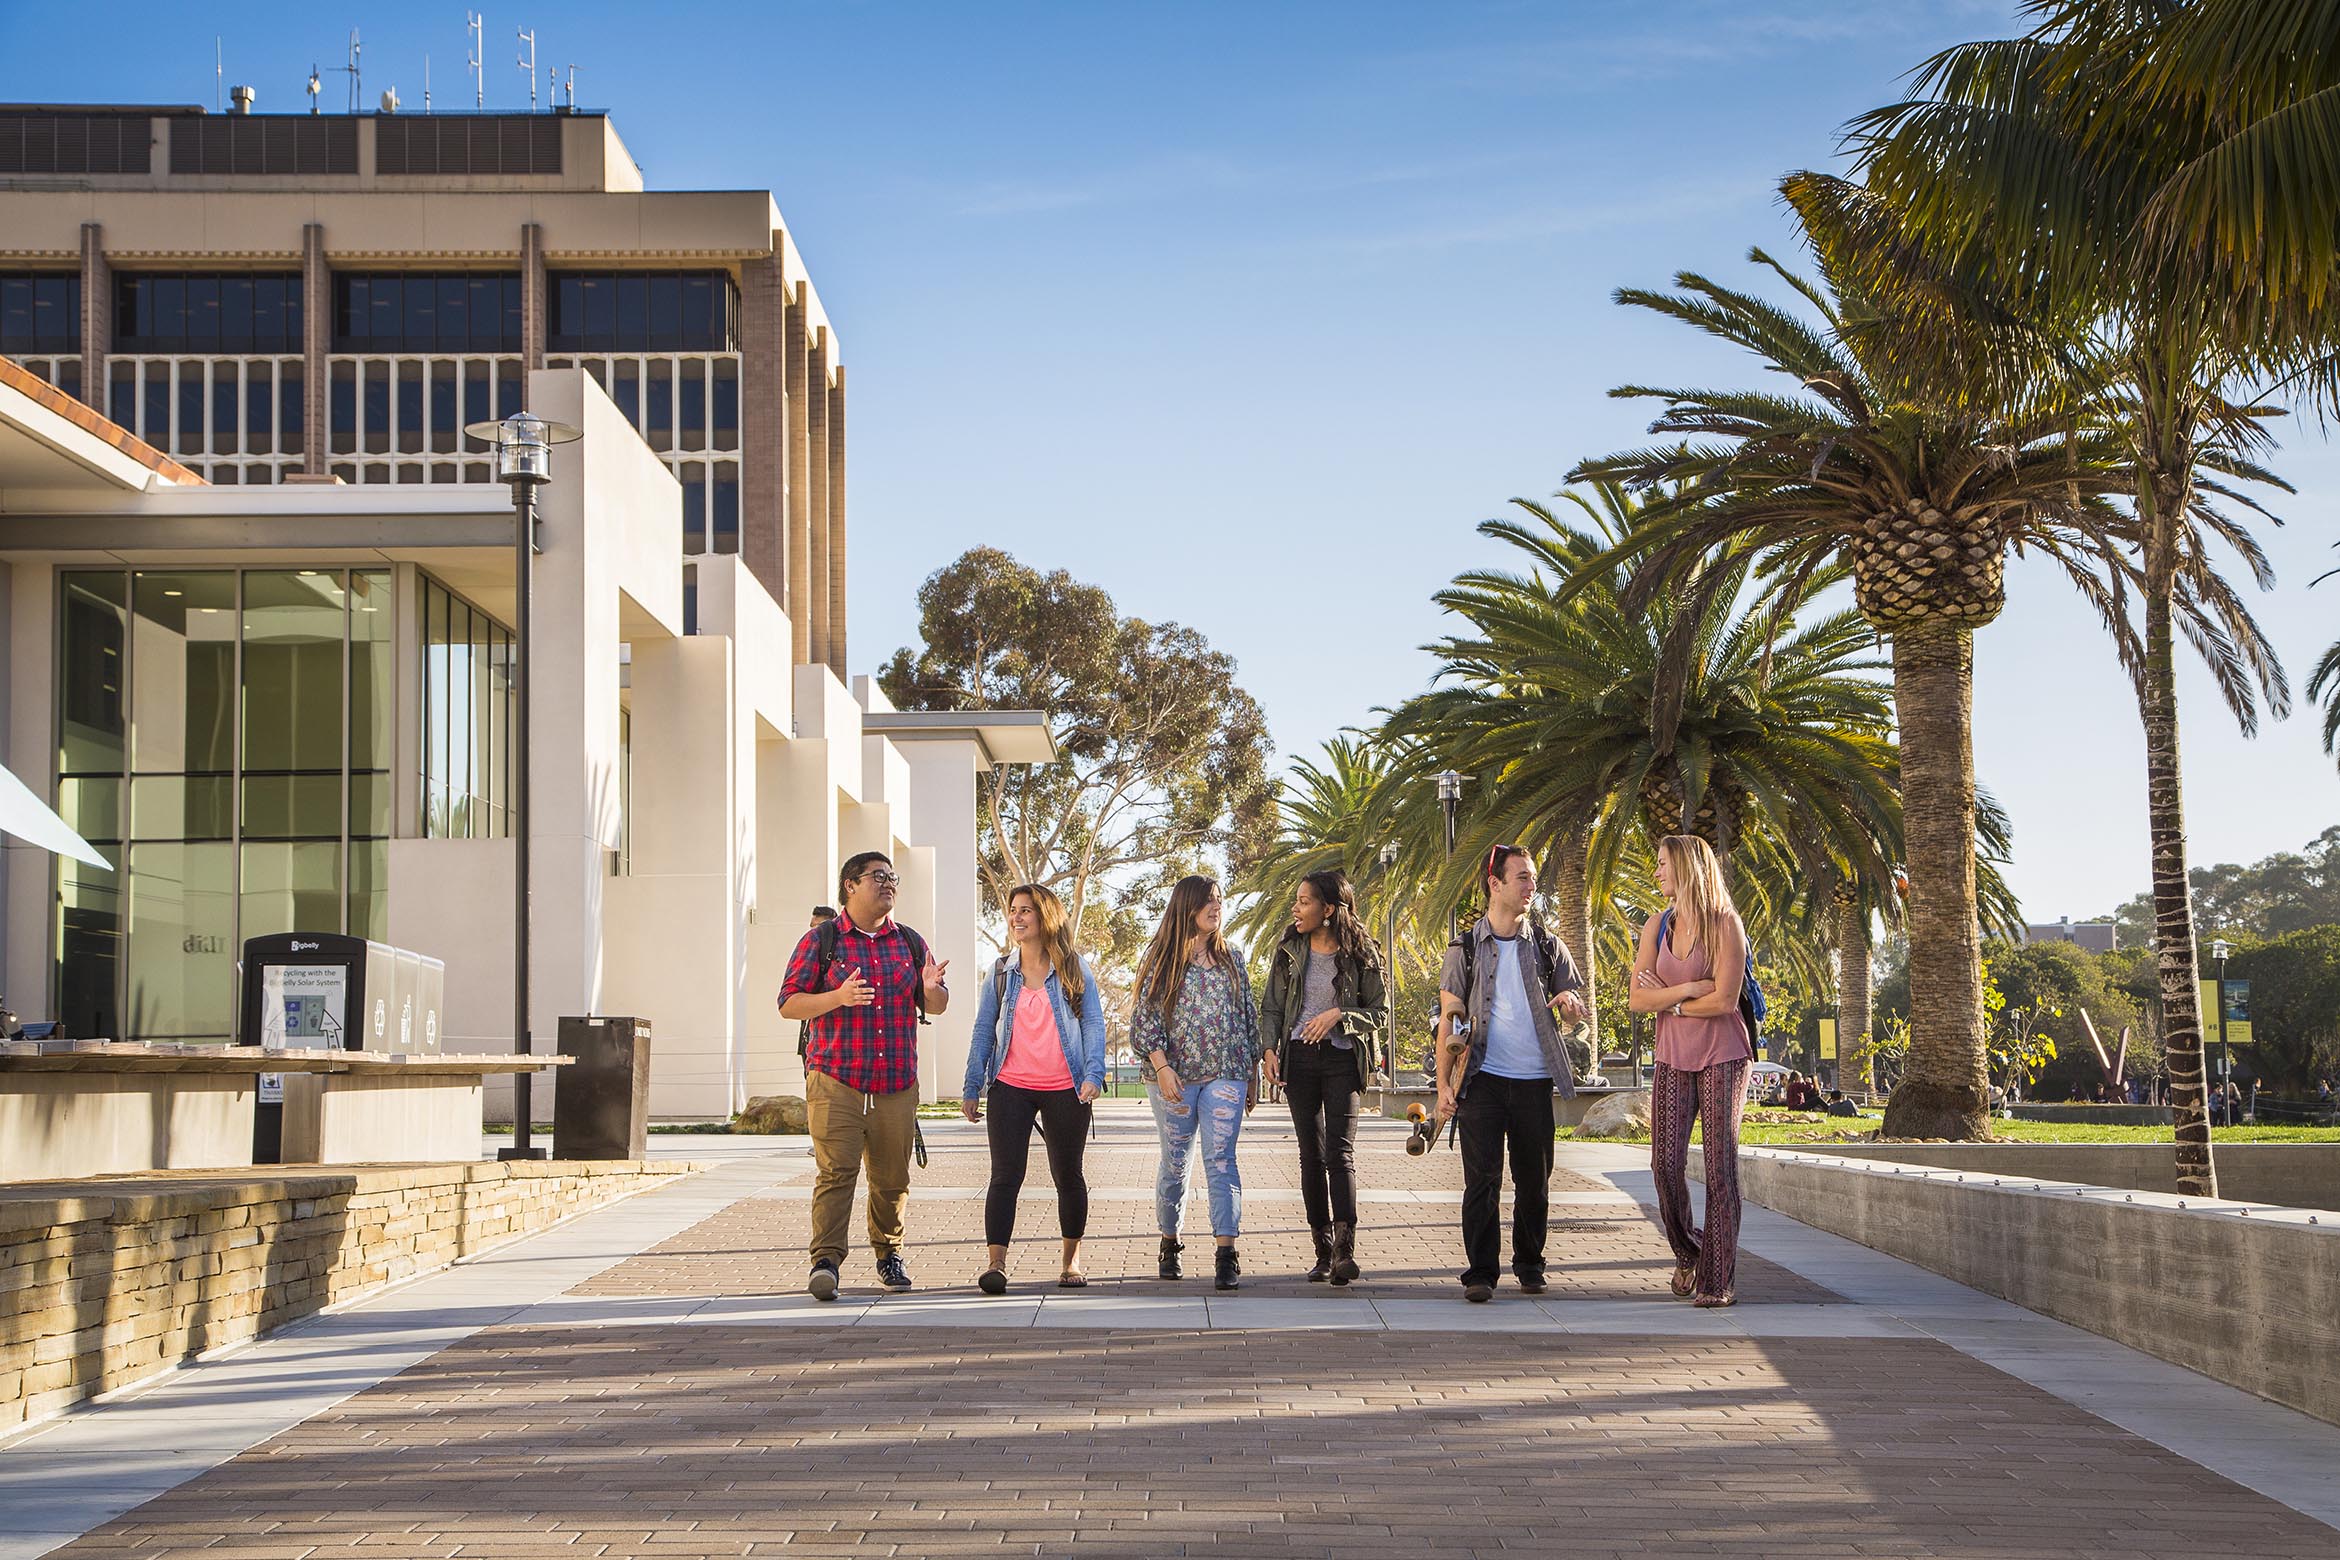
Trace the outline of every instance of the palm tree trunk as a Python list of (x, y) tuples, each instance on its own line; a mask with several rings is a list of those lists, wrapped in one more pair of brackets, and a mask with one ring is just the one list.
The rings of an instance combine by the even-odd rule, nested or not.
[(1850, 1095), (1866, 1095), (1874, 1091), (1870, 1041), (1871, 1009), (1871, 982), (1868, 908), (1857, 892), (1840, 892), (1837, 903), (1838, 995), (1838, 1087)]
[(1590, 841), (1589, 831), (1578, 827), (1561, 835), (1555, 844), (1550, 865), (1553, 877), (1553, 898), (1557, 915), (1556, 935), (1578, 966), (1584, 983), (1580, 995), (1587, 1010), (1586, 1035), (1591, 1046), (1594, 1069), (1598, 1071), (1601, 1047), (1596, 1004), (1597, 986), (1596, 961), (1593, 946), (1588, 876)]
[(2166, 1063), (2171, 1085), (2175, 1147), (2176, 1189), (2181, 1196), (2216, 1197), (2218, 1192), (2205, 1090), (2205, 1063), (2195, 938), (2187, 868), (2187, 845), (2183, 815), (2170, 591), (2166, 585), (2148, 589), (2145, 613), (2144, 681), (2140, 696), (2146, 750), (2156, 958)]
[(1892, 643), (1909, 881), (1910, 1039), (1902, 1078), (1889, 1099), (1883, 1126), (1884, 1137), (1977, 1140), (1988, 1136), (1987, 1076), (1975, 862), (1975, 783), (1972, 744), (1972, 630), (1952, 618), (1928, 618), (1895, 625)]

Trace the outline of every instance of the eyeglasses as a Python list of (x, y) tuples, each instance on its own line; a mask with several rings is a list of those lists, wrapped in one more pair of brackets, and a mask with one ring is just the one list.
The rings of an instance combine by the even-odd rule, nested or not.
[(864, 874), (862, 878), (855, 881), (873, 881), (877, 887), (897, 887), (902, 881), (900, 874), (887, 870), (879, 869)]

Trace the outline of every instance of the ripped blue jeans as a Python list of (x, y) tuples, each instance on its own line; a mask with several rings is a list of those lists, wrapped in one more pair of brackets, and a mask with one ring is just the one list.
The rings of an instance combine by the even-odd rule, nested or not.
[(1240, 1232), (1241, 1184), (1235, 1147), (1245, 1113), (1248, 1085), (1243, 1079), (1219, 1079), (1184, 1085), (1182, 1109), (1171, 1109), (1157, 1088), (1149, 1087), (1148, 1096), (1157, 1126), (1160, 1154), (1156, 1190), (1158, 1230), (1173, 1237), (1180, 1233), (1190, 1178), (1190, 1157), (1198, 1131), (1201, 1138), (1213, 1236), (1235, 1237)]

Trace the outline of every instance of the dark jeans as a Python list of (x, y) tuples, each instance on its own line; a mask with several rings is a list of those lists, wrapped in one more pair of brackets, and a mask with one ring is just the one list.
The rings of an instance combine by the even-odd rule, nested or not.
[(1361, 1092), (1354, 1053), (1325, 1043), (1312, 1045), (1296, 1042), (1287, 1049), (1291, 1068), (1285, 1079), (1285, 1091), (1300, 1143), (1302, 1189), (1309, 1225), (1320, 1230), (1336, 1220), (1353, 1224), (1356, 1220), (1354, 1158)]
[(1500, 1199), (1504, 1162), (1508, 1151), (1513, 1184), (1512, 1267), (1515, 1274), (1540, 1275), (1544, 1270), (1548, 1211), (1548, 1184), (1555, 1160), (1555, 1121), (1551, 1078), (1519, 1080), (1483, 1073), (1470, 1080), (1456, 1117), (1465, 1181), (1461, 1221), (1468, 1263), (1462, 1283), (1494, 1285), (1500, 1266)]
[(995, 1080), (989, 1088), (985, 1113), (991, 1165), (985, 1208), (986, 1244), (1005, 1246), (1012, 1238), (1017, 1200), (1027, 1174), (1030, 1141), (1036, 1119), (1040, 1122), (1058, 1202), (1060, 1233), (1068, 1240), (1084, 1236), (1089, 1196), (1083, 1169), (1083, 1156), (1091, 1118), (1091, 1106), (1080, 1102), (1074, 1089), (1035, 1091)]

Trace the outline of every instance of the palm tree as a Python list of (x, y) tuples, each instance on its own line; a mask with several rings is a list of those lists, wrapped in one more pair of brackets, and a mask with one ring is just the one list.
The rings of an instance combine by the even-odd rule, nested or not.
[(1279, 786), (1275, 837), (1245, 884), (1246, 901), (1229, 927), (1255, 955), (1270, 947), (1289, 925), (1293, 900), (1302, 877), (1320, 869), (1341, 869), (1359, 886), (1371, 891), (1379, 868), (1372, 860), (1376, 844), (1367, 831), (1364, 809), (1387, 772), (1386, 750), (1365, 739), (1345, 734), (1325, 743), (1321, 762), (1300, 758)]
[[(1561, 495), (1587, 522), (1576, 526), (1541, 504), (1515, 499), (1527, 519), (1486, 521), (1479, 530), (1527, 555), (1529, 570), (1466, 572), (1436, 599), (1469, 627), (1429, 648), (1442, 661), (1437, 686), (1391, 713), (1382, 735), (1399, 745), (1383, 802), (1438, 906), (1460, 901), (1489, 846), (1519, 842), (1545, 861), (1560, 937), (1580, 953), (1594, 941), (1593, 902), (1614, 899), (1633, 842), (1695, 831), (1725, 856), (1754, 932), (1785, 928), (1812, 852), (1830, 852), (1883, 879), (1900, 823), (1886, 685), (1868, 674), (1882, 669), (1857, 613), (1843, 610), (1798, 624), (1776, 585), (1754, 581), (1748, 548), (1727, 548), (1704, 564), (1695, 589), (1634, 612), (1623, 603), (1623, 569), (1584, 589), (1593, 561), (1622, 547), (1638, 520), (1636, 503), (1615, 483)], [(1452, 864), (1435, 865), (1429, 840), (1443, 844), (1443, 822), (1428, 807), (1427, 773), (1441, 767), (1474, 775), (1476, 796)]]
[(1667, 403), (1651, 430), (1682, 441), (1585, 462), (1577, 472), (1662, 492), (1626, 544), (1596, 562), (1596, 571), (1636, 558), (1635, 598), (1693, 581), (1715, 548), (1757, 549), (1791, 601), (1846, 569), (1860, 616), (1890, 644), (1908, 880), (1912, 1023), (1906, 1068), (1887, 1109), (1888, 1136), (1975, 1138), (1987, 1135), (1987, 1092), (1976, 854), (1977, 794), (1972, 751), (1972, 635), (2003, 609), (2005, 553), (2020, 544), (2053, 559), (2114, 629), (2120, 647), (2127, 573), (2103, 546), (2121, 520), (2101, 497), (2116, 453), (2105, 436), (2053, 407), (2009, 418), (1951, 404), (1873, 350), (1867, 309), (1789, 271), (1758, 249), (1750, 257), (1791, 286), (1820, 317), (1819, 323), (1691, 273), (1678, 275), (1676, 292), (1621, 290), (1618, 301), (1672, 317), (1746, 350), (1800, 389), (1788, 392), (1623, 387), (1612, 393)]
[[(2294, 3), (2189, 7), (2082, 0), (2033, 0), (2039, 26), (2025, 38), (1960, 45), (1921, 66), (1914, 96), (1856, 120), (1855, 137), (1871, 191), (1900, 214), (1936, 278), (2005, 317), (2054, 321), (2110, 372), (2106, 425), (2124, 441), (2142, 607), (2139, 706), (2144, 731), (2161, 1013), (2175, 1108), (2180, 1191), (2216, 1195), (2206, 1111), (2194, 927), (2187, 878), (2173, 644), (2181, 627), (2206, 654), (2247, 735), (2261, 699), (2279, 716), (2290, 702), (2281, 668), (2209, 556), (2223, 541), (2270, 583), (2256, 546), (2217, 501), (2261, 508), (2226, 479), (2274, 480), (2254, 462), (2276, 409), (2255, 399), (2251, 386), (2301, 355), (2328, 388), (2340, 298), (2333, 290), (2332, 97), (2340, 79), (2331, 5)], [(2279, 256), (2255, 255), (2273, 231)], [(2285, 146), (2314, 156), (2288, 163)]]

